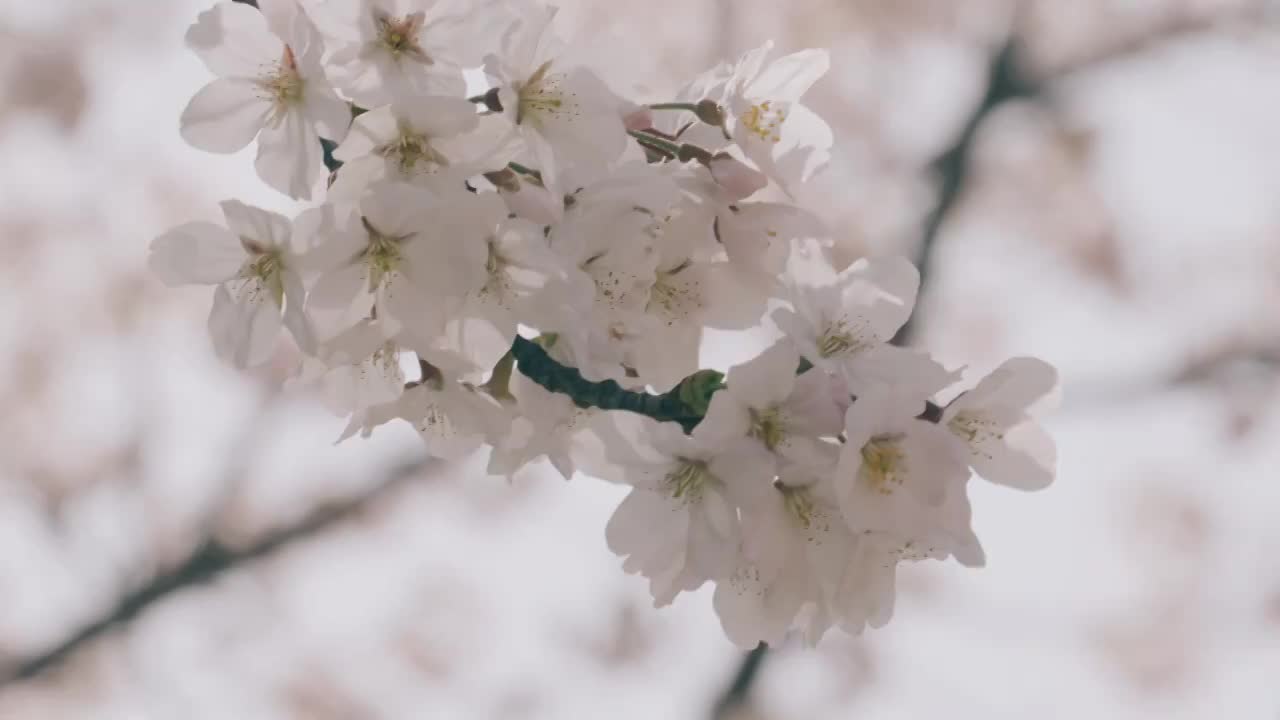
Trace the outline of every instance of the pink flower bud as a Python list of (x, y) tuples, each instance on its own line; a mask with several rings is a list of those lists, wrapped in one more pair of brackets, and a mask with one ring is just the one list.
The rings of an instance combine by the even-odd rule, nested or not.
[(648, 129), (653, 127), (653, 115), (651, 110), (645, 107), (638, 107), (638, 108), (624, 115), (623, 120), (625, 128), (630, 131), (639, 131)]
[(732, 201), (743, 199), (766, 187), (768, 179), (765, 175), (730, 156), (722, 153), (713, 157), (708, 165), (714, 181), (726, 191)]

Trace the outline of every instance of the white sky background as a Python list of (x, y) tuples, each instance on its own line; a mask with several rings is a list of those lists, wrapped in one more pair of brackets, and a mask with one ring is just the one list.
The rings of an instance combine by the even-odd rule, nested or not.
[[(1280, 417), (1270, 411), (1275, 369), (1244, 367), (1220, 383), (1170, 384), (1190, 361), (1235, 343), (1276, 348), (1280, 234), (1280, 33), (1192, 36), (1054, 86), (1054, 111), (1026, 104), (1002, 108), (983, 129), (970, 193), (942, 237), (925, 306), (924, 339), (945, 362), (982, 374), (1011, 354), (1041, 355), (1063, 370), (1065, 406), (1049, 423), (1062, 455), (1058, 484), (1035, 496), (974, 483), (975, 525), (988, 554), (983, 571), (936, 564), (904, 571), (895, 621), (858, 641), (832, 637), (819, 650), (774, 652), (757, 687), (758, 711), (766, 718), (1280, 718)], [(70, 133), (0, 88), (0, 496), (0, 661), (37, 653), (110, 605), (121, 591), (185, 554), (212, 512), (218, 532), (237, 538), (294, 521), (320, 500), (357, 493), (419, 447), (407, 426), (332, 447), (341, 424), (302, 399), (275, 397), (214, 361), (203, 330), (209, 292), (165, 290), (144, 276), (145, 247), (158, 232), (193, 218), (217, 219), (217, 201), (230, 196), (287, 212), (292, 205), (253, 176), (251, 150), (228, 158), (203, 154), (181, 143), (176, 118), (208, 74), (180, 40), (203, 0), (49, 0), (0, 3), (0, 83), (10, 83), (39, 51), (79, 58), (89, 96), (83, 117)], [(88, 649), (61, 674), (0, 689), (0, 719), (333, 718), (701, 718), (737, 663), (702, 591), (658, 612), (604, 546), (603, 527), (621, 492), (582, 476), (568, 484), (534, 470), (512, 485), (484, 476), (482, 459), (434, 473), (334, 531), (156, 605), (123, 631)], [(671, 89), (725, 48), (735, 52), (773, 35), (784, 48), (829, 44), (834, 68), (818, 90), (840, 146), (830, 172), (805, 198), (848, 232), (844, 252), (909, 252), (932, 191), (915, 170), (947, 143), (982, 81), (981, 40), (999, 34), (1002, 1), (973, 2), (970, 11), (937, 10), (946, 3), (813, 2), (809, 13), (788, 13), (783, 4), (741, 3), (723, 38), (716, 3), (658, 2), (613, 10), (612, 35), (595, 34), (591, 49), (613, 48), (599, 69), (621, 88)], [(1073, 165), (1044, 140), (1061, 124), (1087, 135), (1088, 153)], [(602, 6), (582, 1), (568, 19), (598, 29)], [(716, 364), (747, 355), (727, 342), (707, 354)], [(1148, 1), (1125, 7), (1228, 5)]]

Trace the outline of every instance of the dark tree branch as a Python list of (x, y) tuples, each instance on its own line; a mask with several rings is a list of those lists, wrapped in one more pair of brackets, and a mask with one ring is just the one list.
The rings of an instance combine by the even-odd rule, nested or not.
[(521, 373), (549, 391), (567, 395), (580, 407), (591, 407), (608, 410), (625, 410), (645, 415), (659, 421), (670, 421), (680, 423), (688, 433), (702, 419), (706, 401), (721, 385), (722, 374), (712, 371), (702, 371), (690, 376), (670, 391), (660, 395), (626, 390), (613, 380), (595, 382), (585, 379), (577, 369), (563, 365), (554, 359), (538, 344), (517, 335), (511, 349)]
[[(1265, 3), (1255, 3), (1237, 11), (1214, 17), (1179, 18), (1162, 24), (1148, 32), (1105, 46), (1093, 53), (1039, 75), (1031, 73), (1025, 66), (1018, 32), (1012, 31), (989, 65), (984, 95), (967, 118), (955, 141), (929, 164), (929, 168), (938, 179), (938, 200), (925, 221), (921, 240), (914, 259), (920, 273), (920, 291), (918, 300), (923, 298), (936, 254), (936, 246), (944, 224), (961, 199), (968, 181), (972, 152), (979, 128), (994, 110), (1008, 100), (1040, 97), (1055, 83), (1065, 77), (1128, 59), (1175, 41), (1237, 23), (1258, 22), (1265, 13)], [(893, 344), (909, 345), (917, 329), (920, 312), (918, 302), (916, 311), (893, 338)]]
[[(922, 297), (929, 281), (937, 242), (944, 223), (961, 198), (969, 173), (972, 152), (979, 128), (994, 109), (1009, 99), (1034, 95), (1038, 88), (1019, 73), (1018, 61), (1018, 41), (1014, 35), (1010, 36), (991, 61), (987, 75), (986, 90), (981, 100), (967, 118), (956, 140), (930, 164), (930, 169), (938, 178), (939, 186), (937, 203), (926, 219), (921, 240), (914, 259), (920, 273), (920, 296)], [(891, 341), (898, 345), (909, 345), (916, 330), (920, 305), (917, 301), (917, 310)]]
[(127, 625), (157, 604), (176, 593), (211, 582), (227, 573), (274, 554), (291, 544), (314, 537), (357, 515), (415, 478), (434, 461), (427, 459), (404, 464), (391, 470), (383, 481), (360, 496), (319, 507), (296, 524), (270, 533), (251, 545), (242, 548), (230, 547), (215, 538), (207, 539), (189, 555), (184, 562), (124, 596), (102, 617), (85, 625), (54, 647), (33, 657), (18, 662), (0, 673), (0, 686), (30, 679), (52, 670), (93, 642), (120, 627)]
[(729, 720), (737, 710), (748, 703), (751, 689), (769, 649), (767, 644), (761, 643), (754, 649), (745, 654), (731, 682), (714, 706), (711, 714), (712, 720)]

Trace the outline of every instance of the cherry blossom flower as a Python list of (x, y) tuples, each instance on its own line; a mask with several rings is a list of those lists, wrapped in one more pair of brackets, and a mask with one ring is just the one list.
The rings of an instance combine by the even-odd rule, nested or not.
[(446, 460), (459, 460), (476, 451), (482, 444), (493, 443), (508, 433), (510, 416), (491, 396), (438, 366), (424, 362), (424, 377), (410, 386), (394, 401), (355, 414), (340, 440), (358, 434), (368, 436), (376, 427), (397, 419), (411, 422), (425, 443), (429, 454)]
[(784, 189), (808, 179), (828, 162), (833, 139), (829, 125), (800, 102), (801, 97), (829, 69), (829, 57), (825, 50), (805, 50), (767, 61), (773, 47), (770, 42), (743, 55), (725, 82), (725, 93), (720, 102), (728, 109), (728, 125), (731, 136), (746, 158)]
[(330, 88), (321, 61), (325, 49), (319, 33), (294, 0), (260, 0), (260, 10), (227, 0), (202, 13), (186, 35), (187, 46), (196, 52), (217, 77), (194, 96), (181, 117), (181, 132), (188, 143), (200, 149), (217, 153), (233, 153), (247, 146), (256, 136), (259, 142), (256, 166), (259, 175), (268, 185), (297, 199), (310, 199), (313, 186), (325, 173), (319, 137), (341, 141), (350, 121), (350, 108)]
[(335, 37), (337, 49), (331, 60), (338, 86), (358, 104), (370, 108), (427, 95), (460, 97), (465, 89), (462, 69), (479, 65), (486, 37), (496, 35), (510, 18), (494, 11), (496, 3), (458, 0), (329, 0), (325, 9), (331, 19), (325, 26)]
[(334, 157), (344, 163), (339, 175), (360, 176), (353, 184), (360, 189), (382, 179), (440, 188), (452, 183), (455, 187), (478, 170), (474, 163), (493, 148), (479, 146), (471, 132), (479, 126), (479, 119), (472, 104), (461, 98), (438, 96), (421, 96), (369, 111), (356, 118), (344, 142), (334, 150)]
[(310, 255), (311, 265), (323, 271), (308, 297), (308, 308), (325, 337), (330, 337), (375, 313), (393, 333), (409, 333), (421, 343), (440, 334), (455, 298), (459, 298), (485, 282), (486, 238), (503, 214), (502, 202), (495, 196), (474, 195), (461, 190), (439, 193), (402, 184), (382, 183), (371, 190), (360, 202), (360, 212), (326, 228), (318, 247)]
[(626, 144), (622, 102), (594, 72), (584, 67), (569, 65), (559, 51), (562, 47), (550, 28), (556, 9), (533, 7), (503, 36), (502, 51), (485, 57), (484, 69), (497, 93), (502, 112), (525, 143), (531, 160), (549, 187), (565, 189), (561, 176), (570, 168), (583, 172), (602, 173), (605, 167), (619, 158)]
[(846, 413), (844, 440), (834, 476), (841, 510), (850, 526), (857, 531), (883, 532), (910, 538), (943, 527), (958, 534), (967, 532), (967, 523), (962, 529), (949, 521), (943, 522), (939, 514), (942, 508), (955, 509), (946, 502), (963, 492), (970, 473), (962, 447), (946, 429), (918, 417), (925, 409), (924, 402), (916, 399), (919, 395), (908, 390), (875, 386), (859, 396)]
[(715, 394), (702, 424), (706, 432), (723, 434), (728, 437), (750, 437), (765, 449), (800, 465), (811, 467), (830, 466), (836, 446), (833, 439), (844, 429), (843, 416), (832, 395), (833, 388), (824, 372), (812, 371), (797, 375), (800, 356), (788, 342), (778, 342), (749, 362), (731, 367), (726, 377), (726, 388)]
[(861, 259), (837, 275), (819, 259), (820, 253), (813, 251), (807, 261), (793, 255), (792, 308), (777, 308), (772, 316), (776, 324), (796, 345), (801, 354), (813, 364), (843, 377), (852, 393), (857, 396), (874, 384), (909, 386), (916, 389), (926, 398), (953, 383), (959, 373), (949, 372), (926, 354), (886, 344), (911, 315), (919, 282), (917, 269), (903, 258)]
[(1043, 429), (1030, 418), (1029, 410), (1047, 400), (1051, 402), (1058, 382), (1056, 369), (1041, 360), (1023, 357), (1008, 360), (980, 382), (976, 387), (953, 400), (943, 411), (942, 424), (965, 442), (969, 450), (969, 463), (978, 474), (991, 482), (1025, 490), (1043, 489), (1053, 481), (1056, 461), (1056, 449), (1052, 440)]
[(592, 419), (600, 410), (577, 407), (568, 396), (548, 391), (518, 371), (512, 373), (510, 380), (510, 392), (516, 404), (517, 414), (513, 420), (510, 431), (494, 444), (488, 469), (491, 474), (512, 476), (528, 463), (544, 456), (566, 481), (575, 474), (580, 435), (587, 430)]
[(667, 605), (681, 591), (694, 590), (707, 581), (721, 578), (731, 571), (740, 538), (738, 517), (733, 496), (750, 494), (754, 487), (766, 486), (773, 480), (768, 462), (762, 462), (762, 452), (749, 442), (715, 443), (696, 430), (688, 436), (675, 423), (659, 423), (639, 415), (614, 411), (601, 413), (593, 427), (603, 447), (588, 457), (583, 469), (585, 473), (633, 487), (617, 509), (606, 527), (606, 540), (611, 550), (626, 559), (623, 570), (648, 577), (656, 606)]
[(168, 285), (211, 284), (216, 286), (209, 327), (216, 354), (238, 367), (259, 365), (270, 358), (283, 320), (301, 349), (309, 351), (315, 346), (311, 324), (303, 312), (304, 289), (290, 220), (282, 216), (229, 199), (221, 204), (227, 227), (205, 222), (188, 223), (173, 229), (153, 240), (149, 260), (150, 270)]
[(829, 474), (817, 474), (799, 466), (788, 466), (772, 486), (762, 490), (741, 510), (743, 534), (736, 567), (729, 577), (718, 583), (712, 601), (728, 639), (747, 650), (762, 642), (779, 646), (790, 630), (799, 630), (810, 645), (815, 644), (836, 620), (835, 604), (849, 557), (855, 549), (859, 539), (842, 520)]

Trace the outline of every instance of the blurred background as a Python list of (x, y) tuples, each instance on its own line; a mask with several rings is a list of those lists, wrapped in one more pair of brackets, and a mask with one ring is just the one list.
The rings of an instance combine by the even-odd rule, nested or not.
[[(290, 357), (254, 376), (237, 375), (214, 360), (204, 329), (210, 292), (164, 290), (143, 267), (149, 240), (176, 223), (219, 217), (217, 202), (230, 196), (290, 213), (296, 208), (254, 177), (251, 152), (217, 157), (187, 148), (177, 134), (180, 111), (209, 75), (181, 43), (185, 28), (210, 0), (0, 2), (0, 528), (0, 720), (716, 718), (1280, 718), (1280, 414), (1274, 411), (1280, 360), (1280, 3), (1237, 0), (648, 0), (643, 3), (564, 0), (565, 17), (616, 89), (643, 101), (663, 100), (695, 73), (772, 37), (784, 49), (830, 47), (833, 67), (811, 96), (838, 138), (832, 167), (799, 198), (838, 228), (842, 258), (901, 252), (921, 262), (926, 284), (911, 338), (976, 379), (1010, 355), (1038, 354), (1062, 369), (1066, 402), (1048, 423), (1061, 451), (1059, 481), (1035, 496), (974, 483), (975, 525), (989, 556), (982, 571), (935, 563), (905, 568), (894, 622), (856, 640), (831, 634), (816, 651), (784, 647), (766, 655), (744, 702), (718, 707), (742, 657), (723, 637), (705, 590), (653, 611), (643, 581), (624, 574), (603, 543), (603, 527), (621, 491), (583, 477), (567, 484), (535, 466), (510, 483), (483, 474), (484, 456), (456, 467), (427, 462), (410, 427), (385, 427), (369, 439), (332, 444), (342, 425), (310, 399), (278, 390)], [(707, 350), (708, 365), (723, 366), (743, 353), (723, 343)]]

